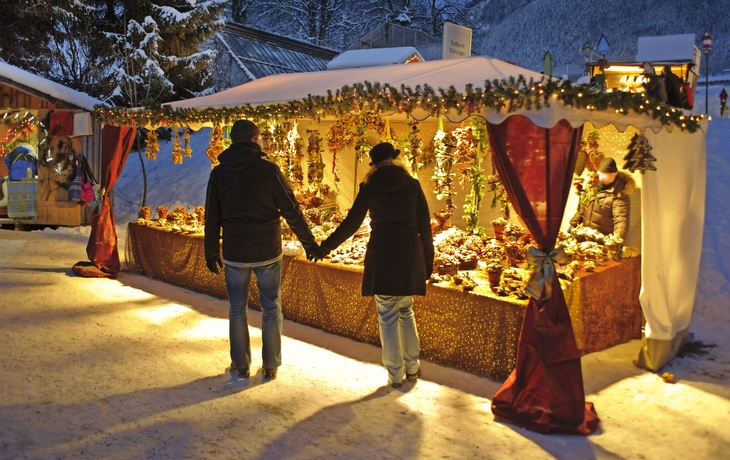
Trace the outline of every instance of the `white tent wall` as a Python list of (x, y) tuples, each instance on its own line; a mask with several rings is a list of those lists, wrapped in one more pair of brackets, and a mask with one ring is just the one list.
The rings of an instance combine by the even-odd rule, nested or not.
[(646, 319), (645, 336), (637, 365), (656, 371), (672, 358), (690, 337), (688, 330), (694, 305), (701, 255), (705, 208), (706, 180), (706, 160), (705, 137), (703, 132), (689, 133), (645, 130), (644, 134), (653, 148), (652, 153), (658, 160), (654, 163), (658, 171), (649, 171), (643, 176), (642, 211), (642, 288), (640, 300)]

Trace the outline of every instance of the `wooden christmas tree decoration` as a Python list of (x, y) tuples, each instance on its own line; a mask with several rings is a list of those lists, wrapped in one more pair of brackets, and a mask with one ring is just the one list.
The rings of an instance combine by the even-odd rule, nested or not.
[(647, 140), (643, 135), (635, 134), (632, 138), (628, 147), (629, 153), (624, 157), (625, 163), (622, 169), (627, 169), (633, 172), (639, 169), (643, 175), (646, 170), (654, 170), (658, 169), (654, 166), (653, 162), (658, 160), (651, 154), (652, 148)]

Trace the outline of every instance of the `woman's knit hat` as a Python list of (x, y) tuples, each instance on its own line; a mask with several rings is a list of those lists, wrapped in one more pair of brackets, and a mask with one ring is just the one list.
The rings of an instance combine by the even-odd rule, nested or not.
[(376, 165), (384, 161), (389, 159), (393, 159), (397, 158), (400, 153), (400, 150), (395, 149), (393, 145), (387, 142), (383, 142), (378, 144), (371, 149), (369, 153), (371, 160), (370, 166)]

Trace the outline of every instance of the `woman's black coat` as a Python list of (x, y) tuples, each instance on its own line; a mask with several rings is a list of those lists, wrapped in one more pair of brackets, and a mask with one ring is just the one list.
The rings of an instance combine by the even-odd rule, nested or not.
[(433, 268), (434, 249), (430, 223), (430, 215), (425, 196), (418, 181), (399, 166), (389, 165), (379, 167), (370, 177), (366, 183), (361, 184), (359, 192), (347, 217), (337, 229), (321, 246), (327, 253), (335, 249), (358, 230), (369, 210), (372, 230), (366, 254), (362, 288), (362, 296), (383, 295), (405, 296), (426, 294), (426, 282), (431, 275)]

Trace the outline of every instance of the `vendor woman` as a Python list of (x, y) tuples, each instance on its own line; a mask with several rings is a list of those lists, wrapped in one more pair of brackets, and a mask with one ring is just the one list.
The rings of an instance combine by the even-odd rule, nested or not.
[(600, 166), (598, 171), (600, 188), (595, 198), (583, 196), (577, 212), (570, 222), (571, 227), (575, 227), (581, 224), (585, 227), (594, 229), (604, 234), (614, 234), (625, 240), (629, 224), (630, 206), (630, 196), (636, 188), (635, 181), (629, 174), (618, 171), (615, 160), (607, 157)]

